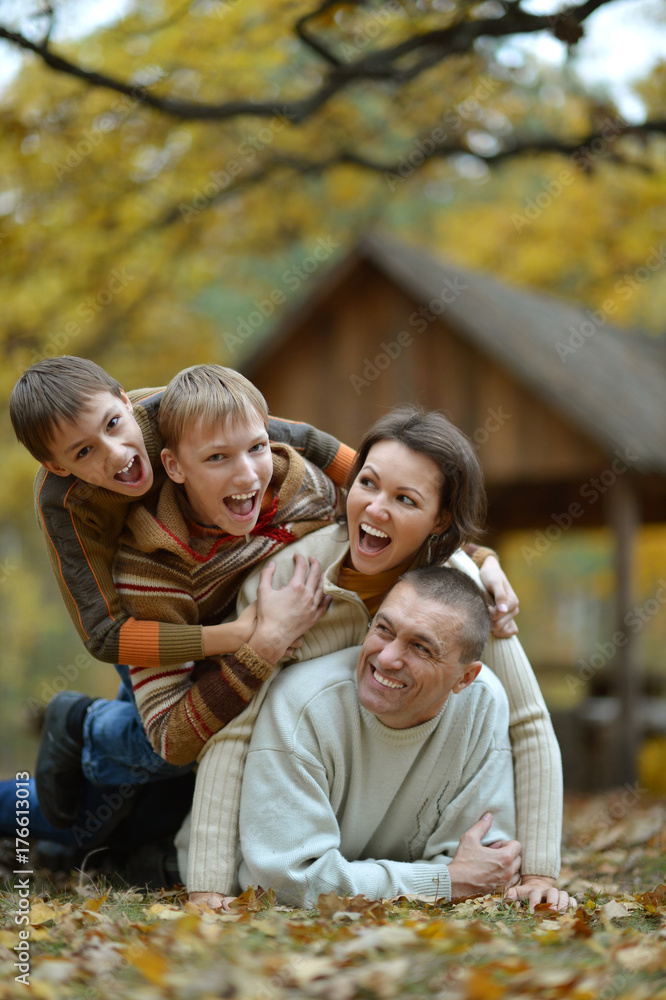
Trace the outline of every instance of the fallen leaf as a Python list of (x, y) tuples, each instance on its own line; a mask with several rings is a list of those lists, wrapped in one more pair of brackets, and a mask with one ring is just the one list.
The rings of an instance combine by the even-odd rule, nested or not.
[(616, 900), (611, 900), (603, 905), (600, 912), (603, 920), (608, 923), (613, 919), (626, 917), (630, 916), (630, 911), (621, 903)]
[(169, 966), (168, 960), (162, 953), (150, 948), (142, 948), (138, 946), (134, 946), (125, 950), (124, 957), (127, 962), (134, 967), (150, 982), (158, 986), (163, 986)]
[(155, 903), (149, 908), (148, 912), (153, 914), (163, 920), (175, 920), (182, 919), (184, 915), (183, 908), (167, 904)]
[(641, 942), (636, 944), (618, 949), (615, 954), (616, 961), (624, 968), (633, 972), (652, 972), (663, 971), (666, 966), (666, 945), (655, 948), (653, 944), (646, 942)]
[(62, 914), (57, 911), (54, 907), (40, 901), (33, 904), (30, 908), (30, 925), (37, 926), (51, 920), (58, 920), (62, 918)]
[(646, 910), (651, 913), (656, 912), (666, 907), (666, 883), (662, 883), (653, 890), (635, 896), (636, 900), (643, 904)]

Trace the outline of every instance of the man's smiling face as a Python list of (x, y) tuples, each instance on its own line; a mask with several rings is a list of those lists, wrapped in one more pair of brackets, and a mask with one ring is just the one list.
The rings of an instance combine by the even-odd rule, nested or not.
[(441, 602), (422, 598), (409, 583), (398, 583), (385, 599), (376, 615), (360, 652), (357, 670), (359, 702), (388, 727), (398, 729), (411, 728), (429, 720), (438, 714), (450, 694), (463, 690), (478, 674), (481, 663), (461, 664), (459, 646), (456, 640), (457, 614)]

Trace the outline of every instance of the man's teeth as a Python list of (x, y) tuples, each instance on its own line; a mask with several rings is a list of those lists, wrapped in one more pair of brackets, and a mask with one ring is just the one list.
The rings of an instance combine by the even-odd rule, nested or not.
[(360, 528), (368, 534), (381, 538), (387, 539), (389, 536), (384, 532), (365, 523), (361, 523)]
[(256, 496), (257, 491), (250, 493), (246, 493), (240, 494), (230, 495), (230, 499), (235, 500), (242, 500), (251, 499)]
[(403, 688), (405, 685), (401, 683), (397, 682), (390, 681), (388, 678), (384, 677), (378, 672), (376, 668), (373, 668), (373, 676), (379, 683), (388, 688), (394, 689)]
[(136, 458), (136, 456), (135, 456), (126, 467), (120, 470), (117, 474), (121, 474), (129, 472), (130, 468), (131, 468)]

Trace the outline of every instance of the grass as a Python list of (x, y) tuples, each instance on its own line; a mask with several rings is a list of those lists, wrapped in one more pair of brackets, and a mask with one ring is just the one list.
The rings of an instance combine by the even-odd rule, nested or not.
[[(535, 914), (497, 894), (453, 904), (401, 899), (376, 903), (322, 896), (319, 910), (289, 910), (251, 892), (233, 915), (222, 915), (188, 905), (184, 894), (113, 888), (105, 881), (82, 877), (50, 883), (46, 872), (35, 876), (30, 909), (30, 993), (40, 1000), (206, 1000), (318, 1000), (369, 1000), (424, 996), (446, 1000), (492, 1000), (540, 997), (549, 1000), (666, 1000), (666, 892), (644, 895), (663, 881), (666, 814), (663, 801), (643, 799), (621, 816), (614, 794), (570, 801), (566, 816), (563, 878), (578, 899), (578, 911), (557, 915), (540, 907)], [(9, 881), (0, 899), (0, 1000), (26, 997), (26, 986), (14, 980), (19, 927), (13, 922), (20, 902)]]

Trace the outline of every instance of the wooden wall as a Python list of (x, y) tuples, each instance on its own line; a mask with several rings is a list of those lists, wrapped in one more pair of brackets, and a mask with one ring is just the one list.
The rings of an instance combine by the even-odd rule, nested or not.
[(608, 460), (602, 451), (493, 362), (481, 354), (446, 323), (446, 309), (437, 321), (428, 323), (419, 312), (420, 305), (364, 260), (346, 273), (342, 281), (302, 315), (291, 330), (283, 330), (246, 371), (264, 393), (272, 413), (311, 422), (355, 446), (372, 421), (399, 402), (413, 402), (445, 412), (476, 442), (489, 487), (516, 484), (582, 481), (607, 467)]

